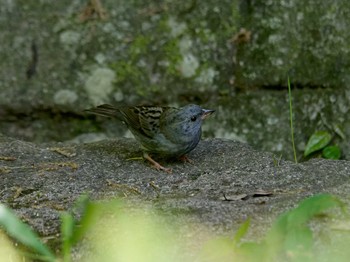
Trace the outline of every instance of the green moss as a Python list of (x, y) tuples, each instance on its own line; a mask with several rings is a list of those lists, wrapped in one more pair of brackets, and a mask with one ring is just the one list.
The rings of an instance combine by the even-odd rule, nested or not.
[(178, 43), (179, 43), (178, 39), (171, 39), (163, 46), (162, 51), (164, 58), (169, 63), (167, 67), (166, 72), (167, 74), (172, 75), (178, 76), (179, 74), (177, 67), (177, 64), (182, 60), (182, 56), (180, 53)]
[[(213, 78), (206, 80), (202, 71), (211, 69), (215, 72), (232, 74), (231, 70), (221, 70), (227, 67), (227, 42), (237, 30), (237, 3), (231, 3), (225, 6), (213, 3), (215, 11), (202, 3), (197, 3), (194, 7), (197, 12), (189, 11), (178, 13), (185, 8), (176, 4), (167, 6), (167, 11), (162, 10), (155, 15), (149, 16), (142, 20), (142, 24), (138, 23), (138, 29), (134, 28), (134, 32), (130, 34), (133, 38), (131, 42), (122, 47), (123, 52), (111, 67), (116, 73), (116, 83), (125, 91), (125, 95), (129, 92), (138, 96), (152, 98), (156, 92), (161, 94), (167, 89), (167, 98), (180, 90), (176, 88), (168, 89), (167, 87), (181, 86), (183, 91), (190, 92), (197, 90), (198, 85), (217, 86), (225, 86), (215, 83), (218, 78), (212, 82)], [(188, 76), (183, 72), (182, 67), (187, 60), (184, 58), (195, 59), (197, 69), (194, 74)], [(224, 21), (221, 16), (223, 12), (226, 16)]]
[(126, 81), (129, 81), (138, 82), (137, 79), (139, 79), (141, 74), (139, 69), (138, 69), (136, 65), (134, 65), (131, 61), (127, 61), (121, 60), (123, 61), (118, 61), (118, 62), (111, 65), (111, 68), (116, 72), (117, 78), (116, 82), (119, 83)]
[(150, 45), (151, 41), (150, 37), (145, 36), (143, 35), (139, 35), (141, 36), (137, 36), (132, 43), (129, 49), (130, 59), (133, 61), (135, 61), (141, 57), (143, 57), (148, 52)]
[[(153, 93), (161, 91), (164, 87), (156, 84), (152, 84), (150, 78), (152, 74), (166, 75), (170, 78), (179, 76), (177, 66), (182, 59), (179, 48), (179, 38), (171, 36), (167, 22), (169, 17), (165, 14), (157, 23), (156, 27), (147, 35), (138, 35), (129, 46), (124, 55), (125, 59), (120, 60), (112, 64), (111, 67), (116, 73), (117, 78), (116, 83), (124, 87), (130, 87), (129, 91), (131, 90), (139, 96), (144, 97)], [(158, 38), (164, 39), (164, 41), (159, 41)], [(156, 38), (154, 32), (156, 32), (157, 36)]]

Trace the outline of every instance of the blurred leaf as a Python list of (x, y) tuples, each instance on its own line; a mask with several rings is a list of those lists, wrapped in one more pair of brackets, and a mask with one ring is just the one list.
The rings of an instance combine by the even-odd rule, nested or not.
[(64, 261), (70, 261), (70, 256), (72, 245), (73, 245), (72, 240), (75, 228), (75, 221), (73, 217), (70, 213), (64, 211), (61, 215), (61, 226), (62, 246), (62, 254), (63, 252)]
[(267, 258), (268, 256), (268, 247), (267, 247), (265, 242), (258, 243), (252, 242), (245, 242), (247, 243), (243, 243), (237, 251), (236, 256), (239, 259), (233, 260), (235, 259), (228, 260), (231, 261), (244, 261), (248, 262), (250, 261), (269, 262), (271, 261)]
[[(243, 258), (244, 257), (249, 256), (250, 249), (243, 250), (239, 244), (244, 236), (247, 232), (249, 228), (250, 224), (250, 217), (245, 222), (241, 224), (234, 236), (233, 240), (228, 237), (221, 237), (216, 239), (212, 239), (207, 242), (203, 247), (200, 255), (201, 259), (198, 261), (234, 261), (238, 258), (237, 255)], [(246, 245), (246, 242), (241, 245)]]
[(344, 203), (337, 198), (329, 194), (320, 194), (308, 198), (302, 201), (297, 208), (287, 213), (289, 226), (297, 227), (299, 225), (307, 222), (314, 217), (326, 211), (327, 209), (337, 207), (344, 208)]
[(345, 262), (349, 261), (350, 253), (349, 242), (350, 244), (350, 235), (348, 231), (337, 230), (333, 231), (331, 231), (331, 240), (330, 242), (328, 236), (326, 236), (327, 239), (324, 247), (327, 247), (325, 248), (320, 248), (315, 252), (313, 253), (315, 254), (314, 261), (321, 262), (327, 262), (332, 261), (341, 262)]
[(241, 224), (234, 236), (234, 240), (233, 238), (235, 244), (237, 245), (242, 239), (246, 234), (249, 228), (250, 224), (250, 218), (249, 218), (242, 224)]
[(332, 137), (332, 135), (327, 131), (317, 131), (311, 136), (307, 144), (304, 152), (304, 156), (308, 156), (310, 154), (314, 152), (322, 149), (331, 141)]
[(77, 206), (81, 208), (81, 218), (79, 222), (79, 225), (75, 227), (74, 233), (72, 237), (72, 243), (73, 245), (83, 238), (83, 236), (97, 224), (97, 222), (109, 212), (116, 212), (122, 209), (122, 203), (119, 199), (102, 203), (91, 202), (87, 196), (83, 196), (77, 201)]
[[(233, 247), (232, 244), (232, 239), (231, 239), (227, 237), (220, 237), (216, 239), (211, 239), (206, 242), (203, 246), (199, 255), (199, 259), (195, 261), (199, 261), (214, 262), (219, 261), (236, 261), (238, 260), (236, 256), (237, 256), (236, 251)], [(241, 248), (239, 248), (237, 252), (241, 252)]]
[(6, 236), (4, 231), (0, 229), (0, 250), (1, 258), (0, 260), (3, 261), (19, 262), (28, 261), (23, 257), (24, 256), (19, 254), (18, 250), (16, 250), (16, 246), (12, 243), (14, 242), (10, 240), (8, 236)]
[(346, 136), (341, 126), (339, 125), (334, 125), (333, 128), (334, 132), (344, 140), (346, 139)]
[(43, 256), (44, 256), (44, 260), (49, 261), (55, 261), (56, 259), (55, 255), (42, 243), (37, 235), (28, 225), (24, 223), (8, 208), (4, 205), (0, 204), (0, 223), (9, 235), (19, 242), (26, 246), (32, 248), (36, 252)]
[(327, 159), (330, 159), (339, 160), (341, 156), (341, 152), (339, 147), (337, 146), (328, 146), (324, 148), (322, 152), (322, 156)]
[(88, 196), (87, 195), (83, 195), (79, 197), (79, 198), (75, 203), (75, 209), (81, 214), (81, 218), (79, 222), (79, 225), (75, 224), (74, 229), (72, 233), (71, 240), (71, 244), (73, 245), (77, 243), (82, 238), (85, 233), (85, 232), (90, 225), (85, 221), (90, 219), (88, 218), (94, 213), (91, 209), (92, 204), (91, 203)]
[(312, 232), (307, 225), (302, 225), (299, 227), (291, 229), (293, 230), (288, 230), (284, 244), (283, 248), (287, 256), (290, 257), (290, 261), (302, 261), (304, 262), (309, 261), (313, 261), (309, 254), (312, 254), (313, 242), (314, 244)]
[(344, 211), (345, 205), (337, 198), (328, 194), (321, 194), (310, 197), (301, 202), (298, 207), (280, 216), (273, 225), (266, 237), (266, 243), (268, 248), (266, 261), (272, 260), (278, 254), (284, 253), (286, 255), (294, 257), (296, 261), (306, 261), (311, 251), (313, 242), (312, 233), (306, 224), (313, 218), (321, 214), (330, 208), (339, 207)]

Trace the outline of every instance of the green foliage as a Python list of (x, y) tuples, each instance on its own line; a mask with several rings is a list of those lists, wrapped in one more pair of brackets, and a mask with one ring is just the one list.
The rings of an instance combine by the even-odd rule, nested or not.
[[(331, 146), (327, 146), (331, 141), (333, 137), (331, 133), (327, 131), (316, 131), (309, 139), (305, 148), (304, 153), (304, 157), (307, 157), (314, 153), (322, 150), (322, 157), (327, 159), (331, 159), (338, 160), (341, 156), (341, 152), (339, 147), (335, 145)], [(287, 82), (288, 86), (289, 106), (290, 117), (290, 121), (291, 137), (294, 156), (295, 163), (297, 163), (297, 159), (296, 152), (294, 137), (293, 114), (291, 86), (290, 85), (290, 81), (289, 76)], [(345, 135), (339, 126), (335, 124), (334, 129), (334, 133), (343, 139), (345, 139)]]
[[(31, 248), (34, 254), (25, 254), (29, 257), (34, 257), (38, 260), (45, 261), (57, 261), (58, 259), (49, 248), (41, 242), (37, 234), (26, 224), (14, 215), (12, 211), (3, 205), (0, 205), (0, 225), (3, 226), (7, 233), (17, 241), (27, 247)], [(61, 227), (62, 249), (63, 262), (67, 262), (71, 261), (71, 248), (80, 241), (91, 225), (92, 216), (93, 217), (99, 212), (95, 212), (95, 205), (89, 201), (87, 196), (81, 196), (78, 200), (75, 206), (82, 211), (83, 217), (78, 227), (78, 221), (76, 221), (71, 213), (65, 212), (61, 213)]]
[[(79, 222), (75, 219), (71, 213), (63, 212), (61, 218), (62, 254), (62, 260), (66, 262), (71, 261), (72, 247), (78, 243), (85, 236), (91, 240), (92, 253), (83, 259), (90, 261), (137, 261), (193, 261), (193, 256), (187, 257), (183, 251), (184, 246), (183, 239), (177, 237), (178, 229), (169, 224), (159, 223), (160, 216), (150, 216), (143, 212), (125, 210), (119, 201), (111, 201), (97, 204), (89, 201), (87, 197), (83, 196), (76, 202), (75, 209), (80, 211), (82, 216)], [(248, 242), (243, 239), (249, 231), (250, 219), (246, 220), (239, 228), (233, 238), (222, 237), (208, 241), (195, 261), (313, 261), (317, 261), (321, 258), (325, 261), (326, 257), (335, 259), (345, 257), (348, 249), (345, 242), (341, 251), (335, 254), (332, 250), (327, 254), (319, 254), (315, 249), (315, 241), (313, 232), (308, 225), (310, 221), (325, 214), (329, 209), (339, 208), (345, 213), (345, 205), (336, 197), (326, 194), (312, 196), (304, 200), (295, 208), (281, 215), (274, 223), (264, 238), (259, 242)], [(9, 209), (0, 205), (0, 224), (14, 239), (30, 248), (38, 255), (35, 259), (45, 261), (57, 261), (61, 259), (55, 256), (39, 239), (37, 235), (25, 224), (18, 219)], [(346, 239), (350, 240), (350, 234), (348, 233)]]
[(326, 158), (327, 159), (336, 159), (334, 160), (340, 159), (341, 155), (341, 152), (339, 147), (335, 145), (331, 146), (328, 146), (330, 143), (332, 139), (332, 135), (330, 132), (326, 131), (316, 131), (309, 139), (304, 152), (304, 156), (306, 157), (314, 153), (322, 150), (322, 157)]
[(322, 149), (329, 144), (332, 138), (332, 135), (327, 131), (317, 131), (310, 137), (305, 149), (304, 154), (304, 156), (307, 156), (314, 152), (315, 152)]
[(248, 223), (243, 224), (237, 232), (233, 242), (223, 238), (218, 239), (217, 242), (213, 241), (210, 245), (205, 247), (205, 254), (211, 253), (208, 251), (220, 248), (218, 245), (219, 242), (224, 248), (227, 255), (227, 246), (231, 245), (232, 254), (230, 254), (231, 258), (223, 257), (221, 252), (215, 252), (220, 255), (216, 257), (211, 256), (208, 261), (260, 261), (264, 262), (275, 261), (317, 261), (318, 254), (314, 251), (315, 241), (313, 237), (313, 233), (308, 224), (313, 219), (318, 217), (331, 208), (340, 208), (345, 214), (345, 205), (338, 199), (333, 196), (326, 194), (319, 194), (304, 200), (294, 209), (283, 214), (273, 223), (272, 227), (261, 242), (243, 242), (242, 238), (246, 233), (248, 229)]
[(295, 163), (299, 162), (297, 160), (295, 144), (294, 137), (294, 133), (293, 118), (292, 97), (290, 81), (289, 76), (287, 81), (288, 85), (289, 103), (290, 120), (291, 138), (293, 150), (294, 158)]
[(71, 249), (73, 245), (73, 241), (72, 240), (75, 227), (75, 221), (72, 215), (73, 214), (71, 214), (67, 212), (63, 212), (61, 216), (61, 225), (62, 245), (62, 251), (64, 258), (63, 260), (67, 262), (70, 261), (70, 257)]
[(316, 195), (301, 202), (298, 207), (280, 216), (274, 224), (268, 233), (263, 244), (272, 252), (268, 254), (265, 261), (270, 261), (278, 255), (285, 258), (291, 257), (293, 261), (307, 261), (311, 260), (314, 243), (312, 232), (307, 223), (312, 219), (323, 214), (328, 209), (337, 207), (344, 210), (344, 204), (338, 199), (333, 196), (326, 194), (319, 195)]
[(249, 217), (239, 228), (234, 236), (234, 244), (237, 245), (241, 242), (243, 237), (245, 236), (248, 231), (250, 224), (251, 221)]
[(326, 146), (322, 151), (322, 156), (327, 159), (332, 159), (336, 160), (340, 159), (341, 155), (341, 152), (339, 147), (337, 146)]
[(56, 257), (50, 250), (50, 249), (41, 242), (38, 236), (28, 225), (24, 223), (8, 208), (0, 203), (0, 225), (6, 230), (7, 234), (13, 238), (20, 243), (26, 246), (32, 250), (40, 256), (37, 258), (43, 261), (56, 261)]

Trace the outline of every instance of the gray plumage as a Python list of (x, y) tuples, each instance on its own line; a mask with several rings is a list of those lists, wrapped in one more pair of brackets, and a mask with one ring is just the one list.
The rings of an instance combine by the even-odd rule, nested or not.
[(173, 157), (179, 157), (184, 155), (194, 149), (200, 140), (201, 136), (201, 128), (202, 122), (206, 117), (214, 112), (214, 110), (206, 110), (197, 105), (192, 104), (179, 108), (168, 107), (150, 106), (120, 107), (115, 107), (105, 104), (85, 111), (95, 114), (110, 117), (115, 117), (124, 122), (129, 129), (140, 143), (143, 151), (147, 153), (158, 154), (162, 156)]

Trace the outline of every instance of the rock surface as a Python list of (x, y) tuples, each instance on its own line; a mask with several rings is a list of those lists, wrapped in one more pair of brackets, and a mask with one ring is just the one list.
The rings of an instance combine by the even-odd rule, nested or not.
[(267, 229), (278, 215), (296, 205), (302, 198), (319, 193), (326, 192), (345, 197), (350, 187), (349, 178), (350, 165), (348, 161), (335, 161), (316, 159), (301, 164), (297, 164), (279, 159), (270, 153), (256, 151), (244, 144), (230, 140), (216, 139), (204, 140), (189, 155), (195, 164), (176, 162), (163, 162), (174, 170), (171, 175), (156, 170), (143, 160), (130, 159), (142, 155), (134, 139), (107, 140), (93, 143), (76, 145), (66, 145), (60, 144), (41, 146), (1, 136), (0, 141), (0, 201), (14, 209), (18, 216), (31, 225), (43, 236), (54, 236), (59, 230), (59, 215), (61, 211), (71, 209), (74, 203), (81, 194), (86, 193), (93, 199), (121, 198), (132, 207), (150, 206), (176, 217), (177, 223), (192, 223), (204, 226), (211, 232), (219, 234), (231, 234), (247, 217), (252, 217), (252, 224), (248, 236), (253, 239), (259, 238)]
[(33, 3), (26, 1), (5, 1), (0, 9), (0, 37), (4, 43), (0, 48), (0, 66), (4, 69), (0, 73), (0, 105), (21, 113), (34, 109), (56, 109), (75, 112), (93, 104), (116, 102), (137, 103), (150, 100), (157, 102), (178, 103), (180, 99), (205, 101), (213, 94), (227, 95), (238, 88), (254, 87), (253, 88), (286, 86), (287, 73), (299, 86), (348, 88), (350, 64), (346, 55), (349, 51), (349, 2), (345, 0), (329, 1), (285, 1), (273, 0), (266, 2), (224, 0), (219, 2), (211, 0), (201, 1), (192, 1), (188, 3), (151, 1), (143, 2), (122, 1), (117, 6), (114, 1), (70, 1), (64, 0), (53, 4), (45, 2)]
[[(129, 1), (116, 5), (114, 1), (74, 1), (63, 0), (36, 3), (29, 1), (5, 1), (0, 7), (0, 68), (0, 135), (0, 162), (0, 201), (15, 210), (19, 217), (34, 227), (41, 235), (56, 238), (60, 226), (59, 216), (61, 211), (70, 210), (79, 196), (86, 193), (97, 200), (119, 197), (131, 208), (149, 206), (175, 217), (179, 225), (189, 222), (206, 227), (214, 233), (231, 235), (244, 220), (251, 216), (252, 224), (247, 238), (257, 239), (264, 233), (278, 215), (296, 205), (302, 198), (326, 191), (341, 197), (348, 204), (350, 162), (315, 159), (298, 164), (285, 160), (292, 158), (290, 142), (289, 109), (287, 90), (281, 90), (289, 74), (293, 87), (302, 87), (293, 90), (295, 137), (299, 157), (308, 139), (316, 130), (328, 130), (333, 138), (332, 143), (341, 146), (343, 159), (350, 159), (348, 138), (350, 134), (349, 115), (350, 104), (349, 81), (349, 59), (345, 54), (349, 53), (349, 2), (344, 0), (330, 1), (231, 1), (191, 1), (185, 5), (181, 2)], [(114, 103), (138, 104), (143, 102), (177, 106), (189, 103), (198, 103), (217, 110), (216, 115), (204, 124), (204, 136), (223, 138), (203, 140), (189, 156), (195, 163), (163, 162), (174, 169), (172, 176), (156, 171), (146, 161), (131, 159), (142, 155), (133, 139), (110, 139), (125, 134), (125, 129), (113, 121), (90, 118), (82, 114), (82, 110), (100, 103)], [(102, 139), (106, 140), (85, 144), (81, 142)]]
[[(284, 1), (274, 0), (266, 2), (246, 1), (192, 1), (186, 5), (180, 2), (166, 2), (152, 1), (140, 2), (124, 1), (116, 6), (115, 1), (63, 1), (52, 3), (42, 2), (33, 4), (29, 1), (5, 1), (0, 8), (0, 37), (4, 43), (0, 46), (0, 102), (0, 132), (23, 140), (35, 142), (69, 141), (86, 132), (94, 132), (109, 129), (105, 126), (101, 127), (87, 121), (82, 112), (93, 104), (106, 103), (182, 105), (194, 102), (217, 110), (217, 119), (206, 125), (207, 137), (217, 137), (233, 139), (248, 143), (255, 148), (281, 155), (286, 159), (292, 159), (287, 89), (280, 90), (280, 86), (286, 86), (288, 72), (293, 87), (297, 86), (303, 89), (293, 91), (296, 141), (298, 156), (302, 155), (306, 142), (314, 132), (320, 130), (329, 130), (334, 138), (333, 144), (341, 146), (343, 159), (350, 159), (346, 137), (350, 136), (348, 114), (350, 106), (349, 80), (348, 41), (348, 2), (344, 0), (330, 1)], [(124, 133), (113, 130), (113, 138)], [(266, 90), (261, 87), (279, 90)]]

